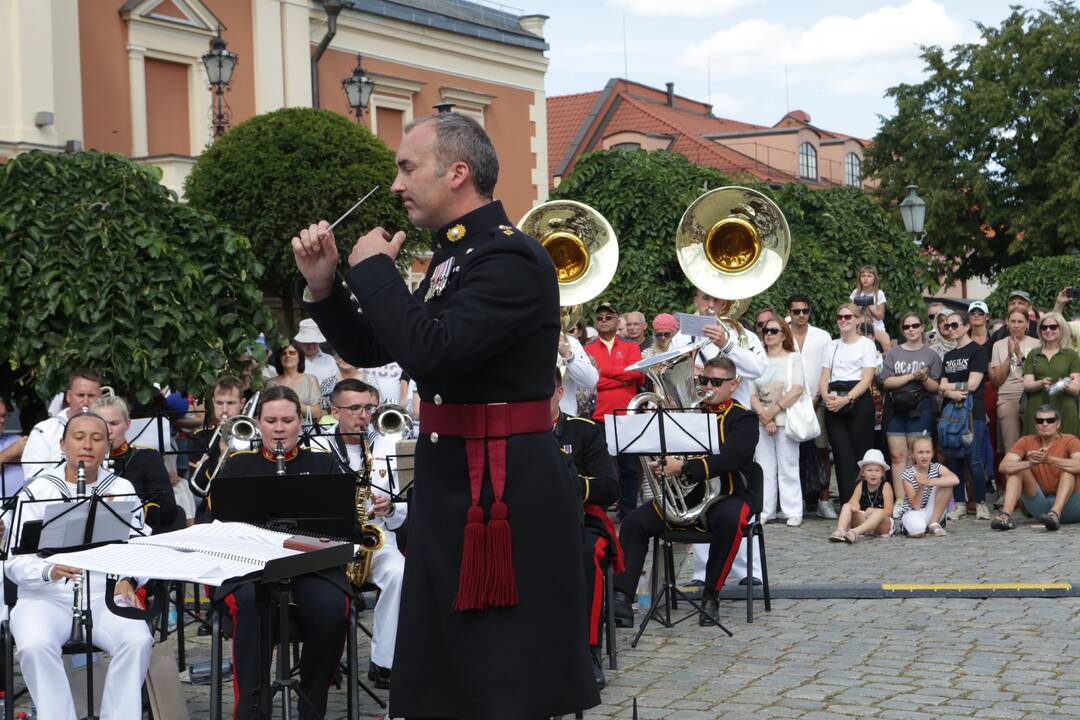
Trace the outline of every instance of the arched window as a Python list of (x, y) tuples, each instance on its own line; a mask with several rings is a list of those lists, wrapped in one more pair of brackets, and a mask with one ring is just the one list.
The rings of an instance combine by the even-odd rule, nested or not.
[(817, 153), (815, 148), (809, 142), (804, 142), (799, 147), (799, 176), (803, 179), (815, 181), (818, 179), (817, 160)]
[(845, 155), (844, 170), (844, 184), (853, 187), (859, 187), (861, 184), (861, 160), (857, 154), (852, 152)]
[(611, 148), (613, 150), (621, 150), (632, 151), (641, 150), (641, 144), (634, 142), (624, 142), (613, 145)]

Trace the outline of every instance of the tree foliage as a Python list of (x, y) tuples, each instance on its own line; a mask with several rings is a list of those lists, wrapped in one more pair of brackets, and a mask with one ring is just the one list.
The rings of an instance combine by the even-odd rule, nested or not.
[(12, 392), (14, 383), (45, 398), (66, 386), (69, 371), (79, 367), (96, 368), (113, 386), (129, 388), (142, 403), (153, 395), (153, 383), (185, 389), (205, 388), (263, 332), (273, 327), (256, 282), (264, 269), (255, 259), (248, 240), (223, 226), (212, 215), (178, 204), (153, 171), (115, 155), (90, 152), (58, 156), (34, 151), (19, 156), (0, 169), (0, 355), (7, 369), (4, 391)]
[[(260, 280), (262, 289), (281, 298), (289, 323), (293, 324), (292, 301), (297, 272), (289, 241), (301, 228), (322, 219), (333, 222), (376, 184), (380, 189), (334, 230), (342, 257), (347, 257), (358, 236), (377, 226), (400, 230), (411, 227), (401, 205), (389, 190), (396, 173), (394, 154), (364, 127), (330, 111), (301, 108), (286, 108), (249, 119), (224, 134), (200, 156), (187, 180), (184, 193), (192, 206), (211, 212), (236, 231), (251, 239), (257, 257), (267, 270)], [(408, 264), (416, 247), (423, 241), (422, 233), (413, 229), (400, 261)]]
[[(996, 277), (996, 288), (986, 300), (993, 317), (1004, 317), (1009, 293), (1014, 290), (1023, 290), (1029, 293), (1037, 308), (1048, 310), (1053, 307), (1058, 294), (1063, 287), (1080, 287), (1080, 256), (1071, 256), (1039, 258), (1018, 264), (1003, 271)], [(1080, 302), (1073, 300), (1071, 309), (1072, 313), (1080, 313)]]
[(801, 184), (792, 184), (775, 191), (746, 177), (732, 181), (714, 169), (694, 165), (680, 155), (667, 152), (614, 151), (593, 153), (578, 159), (573, 171), (552, 194), (553, 198), (574, 199), (592, 206), (608, 219), (620, 241), (619, 269), (605, 297), (622, 310), (641, 310), (648, 315), (690, 309), (694, 289), (679, 268), (674, 249), (674, 238), (684, 210), (705, 190), (738, 183), (757, 189), (774, 199), (787, 217), (793, 237), (789, 263), (777, 283), (754, 299), (750, 312), (768, 305), (779, 307), (791, 292), (808, 294), (818, 311), (818, 321), (830, 326), (831, 309), (849, 297), (859, 267), (867, 263), (878, 267), (888, 299), (889, 318), (894, 320), (909, 307), (921, 307), (920, 291), (924, 268), (915, 247), (894, 219), (869, 197), (855, 189), (812, 190)]
[(927, 203), (927, 242), (946, 255), (964, 260), (949, 270), (949, 279), (986, 276), (1025, 259), (1063, 254), (1080, 243), (1080, 117), (1076, 90), (1080, 82), (1080, 13), (1071, 2), (1049, 2), (1046, 12), (1017, 8), (997, 27), (979, 26), (981, 41), (954, 47), (948, 54), (939, 47), (925, 47), (922, 55), (929, 77), (920, 84), (901, 84), (887, 90), (898, 106), (896, 115), (885, 120), (867, 153), (866, 170), (881, 180), (877, 193), (887, 205), (905, 196), (904, 185), (917, 183), (920, 195)]

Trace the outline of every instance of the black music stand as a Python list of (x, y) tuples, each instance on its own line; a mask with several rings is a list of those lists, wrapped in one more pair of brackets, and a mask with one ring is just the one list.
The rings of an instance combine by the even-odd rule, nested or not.
[[(675, 453), (709, 454), (714, 447), (716, 422), (710, 418), (711, 414), (672, 408), (657, 408), (635, 410), (634, 415), (651, 415), (640, 427), (623, 436), (624, 443), (620, 443), (619, 432), (620, 421), (629, 416), (626, 411), (616, 412), (611, 423), (616, 454), (640, 456), (658, 456), (662, 470), (666, 463), (665, 456)], [(673, 567), (670, 575), (665, 572), (665, 581), (652, 601), (631, 644), (632, 648), (636, 646), (649, 623), (655, 619), (668, 629), (696, 615), (706, 614), (703, 605), (678, 588)], [(672, 541), (662, 532), (660, 538), (654, 538), (654, 561), (657, 550), (662, 547), (665, 559), (673, 557)], [(671, 619), (671, 609), (680, 600), (684, 600), (695, 610), (676, 621)], [(689, 423), (679, 416), (690, 414), (706, 416), (703, 443), (701, 429), (688, 427)], [(667, 495), (661, 492), (660, 503), (661, 518), (666, 518)], [(718, 627), (730, 637), (734, 635), (715, 616), (709, 615)], [(658, 443), (652, 443), (646, 436), (655, 433)], [(655, 572), (649, 581), (655, 584)], [(662, 605), (664, 610), (663, 615), (658, 614)]]
[[(282, 720), (292, 720), (292, 693), (315, 712), (312, 702), (300, 689), (298, 679), (291, 677), (289, 630), (289, 598), (292, 579), (297, 576), (345, 565), (352, 560), (356, 530), (355, 505), (355, 476), (351, 474), (232, 476), (218, 479), (211, 490), (214, 519), (259, 524), (278, 530), (300, 532), (320, 538), (348, 539), (346, 543), (268, 562), (258, 578), (248, 578), (223, 585), (215, 595), (222, 597), (238, 585), (254, 581), (259, 628), (260, 690), (258, 717), (271, 717), (273, 696), (282, 692)], [(211, 677), (211, 714), (217, 720), (221, 718), (220, 667), (220, 616), (214, 612), (212, 639)], [(271, 682), (269, 669), (272, 653), (272, 629), (271, 606), (276, 601), (278, 609), (278, 651), (275, 677)], [(348, 714), (352, 717), (357, 704), (358, 677), (349, 677)], [(351, 675), (357, 675), (354, 661)]]

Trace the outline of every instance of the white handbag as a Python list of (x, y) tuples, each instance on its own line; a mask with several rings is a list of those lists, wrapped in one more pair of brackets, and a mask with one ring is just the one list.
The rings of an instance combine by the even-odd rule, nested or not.
[[(814, 439), (820, 435), (821, 430), (810, 395), (807, 391), (804, 383), (803, 390), (795, 402), (785, 411), (786, 415), (784, 430), (790, 439), (800, 443)], [(801, 363), (801, 356), (797, 353), (791, 353), (787, 368), (787, 381), (785, 387), (785, 395), (792, 385), (792, 363), (797, 360)]]

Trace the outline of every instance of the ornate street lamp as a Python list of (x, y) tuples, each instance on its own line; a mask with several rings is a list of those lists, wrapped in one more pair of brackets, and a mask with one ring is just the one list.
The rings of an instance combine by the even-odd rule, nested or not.
[(348, 104), (355, 114), (358, 124), (369, 105), (370, 99), (375, 85), (374, 81), (367, 77), (366, 72), (362, 66), (362, 56), (357, 54), (357, 64), (351, 76), (342, 81), (342, 86), (346, 94)]
[(220, 137), (228, 127), (229, 117), (229, 108), (224, 99), (224, 93), (228, 89), (237, 61), (237, 55), (227, 49), (226, 44), (221, 35), (221, 28), (219, 27), (217, 36), (210, 41), (210, 49), (201, 59), (206, 71), (207, 77), (215, 97), (212, 118), (215, 138)]
[(900, 210), (906, 231), (911, 234), (916, 244), (921, 244), (926, 233), (924, 228), (926, 209), (926, 203), (916, 194), (917, 186), (913, 184), (906, 186), (908, 194), (900, 204)]
[(439, 114), (451, 113), (455, 107), (455, 103), (445, 100), (441, 102), (434, 105), (433, 108)]

